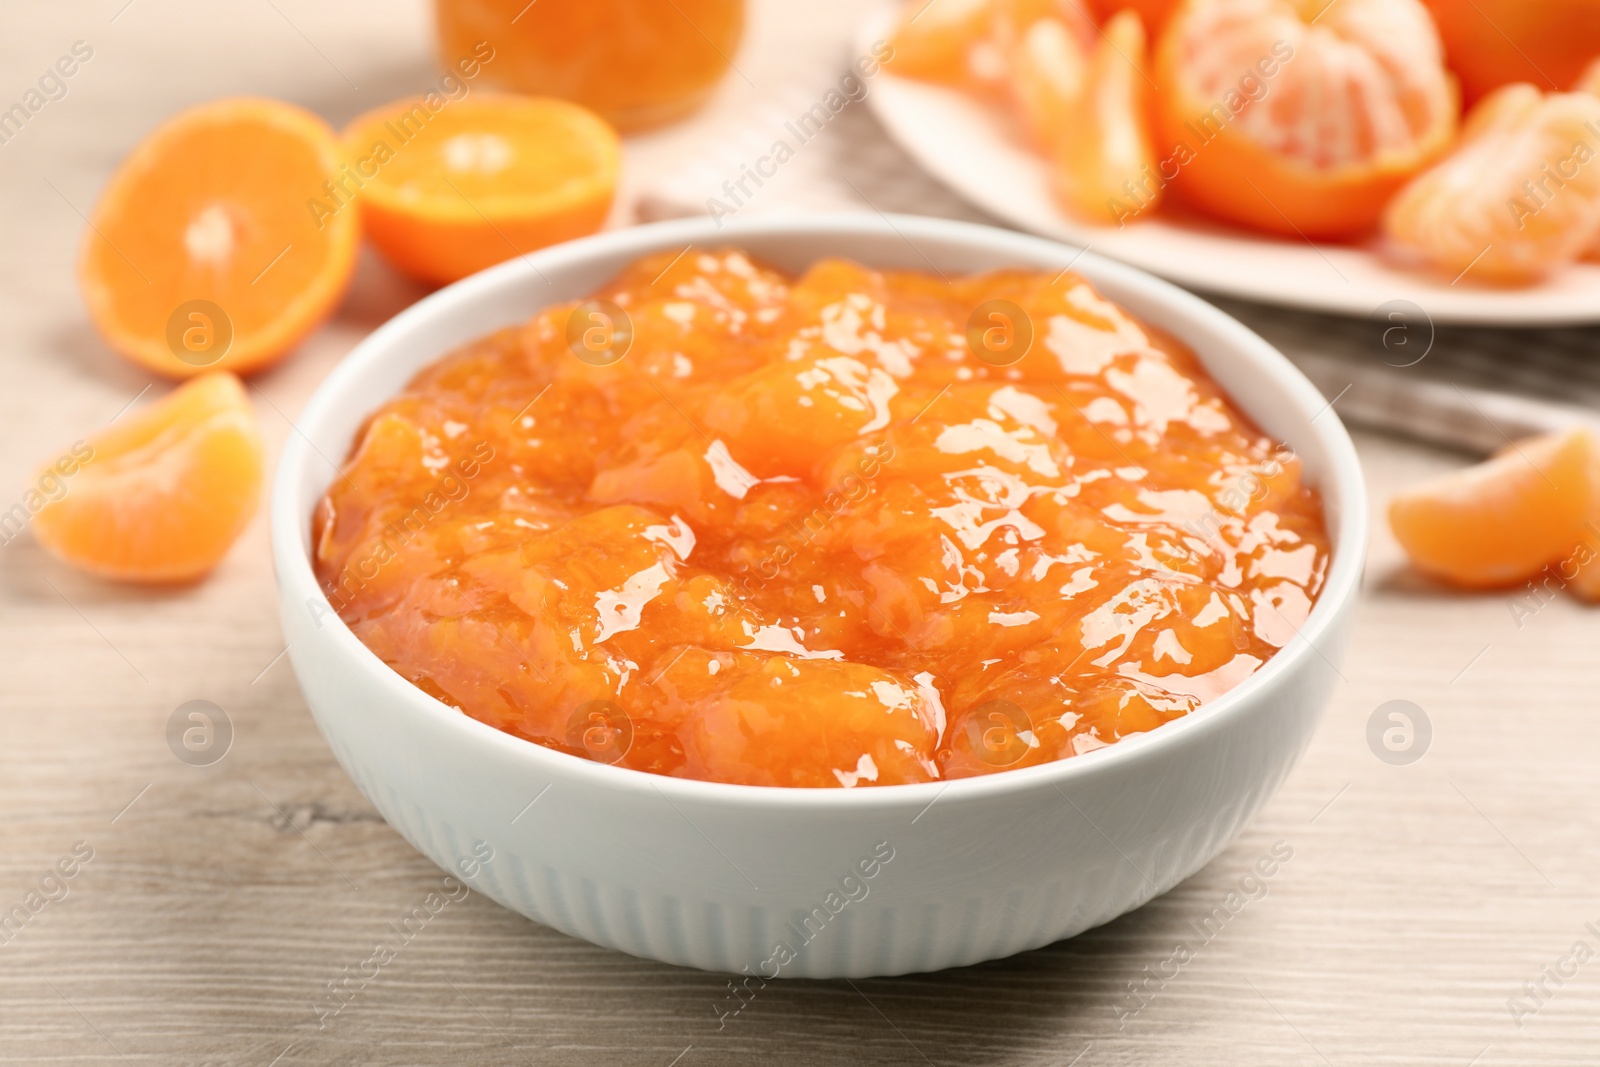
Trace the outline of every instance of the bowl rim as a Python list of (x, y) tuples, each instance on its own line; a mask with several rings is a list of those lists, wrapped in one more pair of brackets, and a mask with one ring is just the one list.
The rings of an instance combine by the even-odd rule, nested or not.
[[(1194, 294), (1155, 276), (1070, 244), (987, 225), (928, 217), (863, 211), (773, 215), (746, 220), (681, 219), (609, 231), (521, 255), (435, 291), (398, 313), (358, 342), (314, 390), (286, 440), (273, 481), (269, 521), (280, 611), (310, 609), (320, 602), (318, 639), (331, 641), (350, 669), (412, 713), (423, 714), (492, 757), (522, 762), (534, 779), (564, 780), (599, 790), (638, 794), (698, 806), (728, 803), (771, 809), (930, 809), (935, 802), (988, 799), (1116, 774), (1224, 727), (1255, 699), (1312, 656), (1339, 672), (1317, 646), (1359, 594), (1367, 545), (1368, 507), (1364, 479), (1353, 443), (1332, 405), (1287, 357), (1241, 322)], [(394, 671), (360, 641), (327, 602), (301, 541), (309, 542), (310, 513), (298, 504), (314, 461), (329, 462), (312, 444), (315, 427), (345, 403), (398, 339), (444, 311), (471, 304), (524, 275), (546, 276), (600, 257), (639, 256), (681, 245), (737, 245), (745, 237), (815, 239), (899, 236), (915, 249), (914, 236), (1038, 259), (1058, 258), (1095, 285), (1108, 278), (1160, 302), (1196, 332), (1207, 328), (1265, 368), (1306, 414), (1306, 432), (1317, 439), (1326, 460), (1322, 484), (1337, 486), (1340, 506), (1324, 588), (1296, 636), (1240, 684), (1179, 719), (1078, 756), (976, 777), (853, 789), (747, 785), (661, 775), (572, 756), (489, 726), (435, 699)], [(1185, 327), (1166, 329), (1186, 344)]]

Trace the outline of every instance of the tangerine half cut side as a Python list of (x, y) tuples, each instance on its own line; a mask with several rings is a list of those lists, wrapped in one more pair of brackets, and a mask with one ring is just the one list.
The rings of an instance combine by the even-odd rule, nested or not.
[(593, 111), (560, 99), (499, 95), (436, 104), (440, 98), (407, 99), (356, 118), (344, 132), (344, 148), (355, 183), (367, 234), (379, 251), (404, 272), (429, 283), (447, 283), (527, 252), (598, 231), (609, 213), (620, 171), (621, 149), (617, 132)]
[(112, 349), (142, 367), (180, 379), (212, 370), (253, 371), (281, 359), (336, 308), (352, 275), (359, 243), (359, 223), (355, 210), (319, 216), (307, 206), (338, 176), (339, 152), (335, 134), (317, 115), (280, 101), (242, 98), (212, 102), (182, 112), (158, 128), (119, 166), (90, 215), (79, 266), (80, 284), (92, 321)]

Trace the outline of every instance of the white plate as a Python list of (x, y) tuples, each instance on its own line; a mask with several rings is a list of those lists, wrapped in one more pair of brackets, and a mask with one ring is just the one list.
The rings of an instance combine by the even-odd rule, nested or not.
[[(1515, 291), (1469, 285), (1471, 274), (1457, 283), (1388, 266), (1372, 249), (1264, 237), (1220, 224), (1162, 218), (1133, 223), (1121, 229), (1087, 224), (1062, 213), (1050, 195), (1046, 163), (1022, 142), (1003, 114), (961, 93), (882, 72), (872, 79), (868, 103), (892, 137), (928, 172), (979, 208), (1022, 229), (1087, 247), (1195, 289), (1262, 302), (1362, 317), (1397, 299), (1414, 302), (1437, 324), (1464, 323), (1521, 326), (1561, 325), (1600, 322), (1600, 265), (1576, 264), (1541, 285)], [(872, 42), (888, 37), (895, 16), (892, 5), (863, 20), (857, 51), (866, 55)]]

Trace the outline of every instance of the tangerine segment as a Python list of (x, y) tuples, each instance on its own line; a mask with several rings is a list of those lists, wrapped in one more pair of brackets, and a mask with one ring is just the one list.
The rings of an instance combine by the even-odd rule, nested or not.
[(1580, 256), (1600, 238), (1600, 98), (1586, 93), (1540, 95), (1531, 85), (1504, 86), (1483, 99), (1467, 120), (1468, 137), (1456, 151), (1402, 189), (1385, 214), (1385, 230), (1397, 248), (1455, 279), (1470, 272), (1471, 278), (1499, 284), (1532, 284)]
[(1501, 88), (1483, 99), (1466, 114), (1462, 123), (1456, 150), (1488, 134), (1502, 134), (1528, 125), (1531, 117), (1539, 108), (1544, 96), (1535, 86), (1527, 83), (1515, 83)]
[(885, 68), (898, 75), (960, 87), (985, 95), (1004, 97), (1012, 88), (1016, 55), (1030, 29), (1041, 20), (1053, 20), (1067, 29), (1080, 46), (1086, 48), (1095, 35), (1094, 23), (1076, 0), (910, 0), (903, 10), (902, 20), (891, 39), (892, 54), (885, 62)]
[(890, 39), (892, 53), (884, 68), (899, 76), (954, 85), (963, 85), (972, 78), (968, 60), (970, 48), (987, 37), (991, 23), (991, 0), (913, 0), (904, 7), (900, 21)]
[(1600, 460), (1600, 447), (1588, 430), (1579, 429), (1518, 442), (1481, 464), (1450, 473), (1404, 491), (1393, 499), (1388, 512), (1392, 531), (1417, 568), (1436, 577), (1465, 587), (1486, 588), (1510, 585), (1528, 579), (1550, 563), (1568, 555), (1584, 536), (1585, 523), (1596, 504), (1596, 465)]
[(1014, 102), (1019, 54), (1029, 33), (1041, 22), (1049, 22), (1064, 30), (1085, 58), (1091, 53), (1098, 32), (1094, 22), (1078, 0), (990, 0), (990, 13), (986, 38), (976, 43), (969, 53), (968, 66), (979, 88), (1002, 102), (1008, 97)]
[(1094, 220), (1120, 223), (1156, 205), (1161, 190), (1150, 179), (1154, 162), (1147, 119), (1146, 36), (1138, 15), (1130, 9), (1116, 14), (1104, 27), (1089, 67), (1075, 121), (1067, 121), (1057, 140), (1055, 187), (1058, 198), (1074, 213)]
[(563, 100), (506, 96), (479, 96), (430, 109), (426, 98), (403, 101), (364, 114), (353, 121), (344, 133), (344, 150), (367, 232), (376, 247), (401, 270), (427, 282), (447, 283), (528, 251), (595, 232), (608, 215), (618, 179), (622, 147), (614, 129), (592, 111)]
[(252, 408), (237, 377), (216, 371), (190, 380), (167, 396), (89, 440), (92, 458), (83, 462), (67, 493), (38, 512), (33, 529), (41, 544), (63, 560), (87, 572), (110, 579), (148, 583), (183, 582), (204, 576), (221, 560), (256, 511), (263, 477), (263, 445)]
[(112, 349), (151, 371), (182, 378), (215, 368), (245, 373), (279, 360), (335, 309), (352, 275), (359, 238), (357, 213), (345, 210), (320, 219), (307, 207), (338, 174), (339, 152), (334, 133), (320, 118), (291, 104), (261, 99), (228, 99), (194, 107), (165, 122), (132, 152), (112, 177), (90, 216), (79, 267), (80, 283), (92, 321)]
[(317, 510), (311, 529), (319, 584), (357, 637), (405, 678), (465, 714), (537, 743), (637, 770), (736, 783), (838, 788), (929, 781), (1075, 756), (1185, 714), (1244, 679), (1294, 637), (1320, 592), (1330, 557), (1320, 503), (1291, 452), (1277, 448), (1227, 400), (1188, 350), (1132, 318), (1075, 275), (1015, 270), (951, 278), (822, 259), (793, 279), (734, 249), (668, 251), (638, 261), (592, 296), (627, 311), (633, 338), (624, 358), (600, 366), (567, 330), (576, 304), (562, 303), (445, 355), (373, 414)]
[(1074, 120), (1089, 74), (1089, 53), (1063, 22), (1052, 17), (1037, 21), (1023, 33), (1012, 53), (1010, 88), (1012, 105), (1035, 147), (1050, 156), (1057, 151), (1063, 136)]
[(1096, 39), (1097, 33), (1095, 22), (1078, 0), (990, 0), (989, 37), (1003, 57), (1012, 51), (1036, 22), (1046, 19), (1054, 20), (1066, 27), (1080, 46), (1087, 47)]
[(1500, 86), (1517, 82), (1529, 82), (1546, 91), (1568, 90), (1588, 62), (1600, 53), (1600, 5), (1593, 0), (1424, 0), (1433, 15), (1444, 44), (1448, 64), (1460, 80), (1464, 100), (1470, 105)]
[(1565, 582), (1565, 588), (1581, 599), (1592, 603), (1600, 601), (1600, 501), (1597, 501), (1597, 509), (1587, 520), (1582, 538), (1572, 550), (1571, 555), (1560, 561), (1552, 569), (1556, 571), (1556, 577)]
[(1264, 231), (1303, 238), (1349, 238), (1376, 227), (1388, 198), (1410, 177), (1447, 149), (1455, 133), (1456, 105), (1454, 86), (1442, 63), (1440, 43), (1426, 10), (1415, 0), (1189, 0), (1171, 17), (1155, 59), (1157, 150), (1163, 157), (1160, 174), (1185, 201), (1219, 218)]

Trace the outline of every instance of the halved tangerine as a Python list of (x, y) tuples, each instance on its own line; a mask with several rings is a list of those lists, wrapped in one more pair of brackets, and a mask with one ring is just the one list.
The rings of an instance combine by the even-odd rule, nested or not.
[(85, 235), (79, 277), (91, 319), (112, 348), (143, 367), (177, 378), (218, 369), (247, 372), (279, 360), (335, 309), (353, 272), (360, 233), (356, 211), (339, 212), (320, 219), (307, 207), (338, 174), (339, 150), (333, 131), (316, 115), (283, 102), (249, 98), (217, 101), (184, 111), (155, 130), (119, 167), (94, 208)]
[(1532, 284), (1581, 256), (1600, 240), (1600, 98), (1587, 93), (1542, 94), (1530, 84), (1505, 85), (1486, 96), (1468, 116), (1461, 145), (1449, 156), (1411, 182), (1394, 198), (1385, 215), (1385, 232), (1401, 254), (1417, 258), (1451, 277), (1502, 284)]
[(1483, 588), (1512, 585), (1536, 575), (1546, 565), (1569, 556), (1585, 535), (1585, 524), (1598, 501), (1596, 472), (1600, 457), (1600, 443), (1584, 428), (1518, 441), (1481, 464), (1453, 472), (1403, 491), (1390, 502), (1389, 519), (1394, 534), (1418, 570), (1461, 586)]
[(529, 251), (595, 232), (604, 223), (615, 193), (622, 149), (616, 131), (596, 114), (576, 104), (556, 99), (508, 96), (479, 96), (451, 103), (432, 97), (402, 101), (364, 114), (351, 123), (342, 137), (355, 197), (359, 199), (367, 234), (375, 246), (401, 270), (427, 282), (447, 283)]
[(1388, 199), (1405, 181), (1447, 149), (1455, 133), (1457, 106), (1453, 81), (1443, 66), (1440, 42), (1428, 12), (1415, 0), (1187, 0), (1171, 17), (1155, 54), (1157, 151), (1161, 176), (1181, 198), (1214, 216), (1260, 230), (1303, 238), (1347, 239), (1376, 227)]
[(194, 378), (159, 401), (132, 414), (87, 442), (92, 454), (67, 481), (67, 492), (40, 510), (32, 523), (36, 538), (48, 550), (71, 565), (101, 577), (143, 583), (182, 582), (204, 576), (221, 560), (257, 509), (263, 476), (263, 446), (252, 408), (237, 377), (219, 371)]

